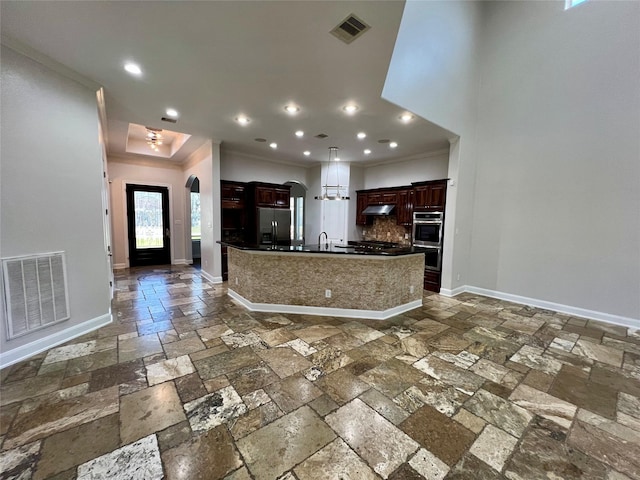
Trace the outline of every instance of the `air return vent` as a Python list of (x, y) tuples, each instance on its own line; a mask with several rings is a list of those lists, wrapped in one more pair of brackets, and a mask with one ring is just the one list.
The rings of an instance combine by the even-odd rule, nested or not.
[(8, 258), (2, 259), (3, 286), (4, 299), (8, 315), (8, 339), (14, 338), (62, 321), (70, 318), (66, 277), (66, 264), (64, 251), (46, 254)]
[(328, 135), (323, 133), (321, 133), (316, 135), (315, 134), (315, 138), (322, 139), (328, 138)]
[(362, 20), (353, 14), (351, 14), (345, 18), (341, 23), (329, 32), (344, 42), (349, 44), (366, 32), (371, 27)]
[(177, 120), (173, 118), (165, 117), (161, 117), (161, 121), (162, 121), (175, 124), (176, 122), (177, 124)]

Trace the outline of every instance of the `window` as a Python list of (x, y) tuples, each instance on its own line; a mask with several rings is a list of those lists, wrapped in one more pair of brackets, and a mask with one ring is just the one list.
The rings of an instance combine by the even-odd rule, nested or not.
[(567, 10), (575, 6), (587, 1), (588, 0), (565, 0), (565, 10)]
[(190, 192), (191, 206), (191, 236), (192, 240), (201, 240), (201, 230), (200, 197), (200, 192)]

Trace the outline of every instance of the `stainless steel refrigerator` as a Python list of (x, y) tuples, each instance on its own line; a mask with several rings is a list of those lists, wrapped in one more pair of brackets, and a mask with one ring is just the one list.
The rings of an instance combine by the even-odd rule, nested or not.
[(290, 243), (291, 211), (287, 209), (264, 208), (258, 207), (258, 234), (257, 243), (262, 244), (285, 245)]

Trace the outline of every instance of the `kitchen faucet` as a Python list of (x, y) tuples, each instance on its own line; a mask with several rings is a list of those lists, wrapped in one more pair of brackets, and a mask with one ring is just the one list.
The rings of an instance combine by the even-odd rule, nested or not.
[(328, 248), (328, 237), (327, 233), (323, 231), (323, 232), (320, 233), (318, 239), (318, 248), (322, 247), (321, 246), (321, 240), (323, 234), (325, 237), (325, 248)]

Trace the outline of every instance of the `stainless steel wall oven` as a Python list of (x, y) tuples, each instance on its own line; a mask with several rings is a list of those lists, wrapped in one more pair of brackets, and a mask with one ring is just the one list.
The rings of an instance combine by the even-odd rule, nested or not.
[(413, 217), (413, 246), (422, 248), (425, 252), (425, 269), (436, 271), (441, 271), (443, 228), (443, 212), (414, 212)]

